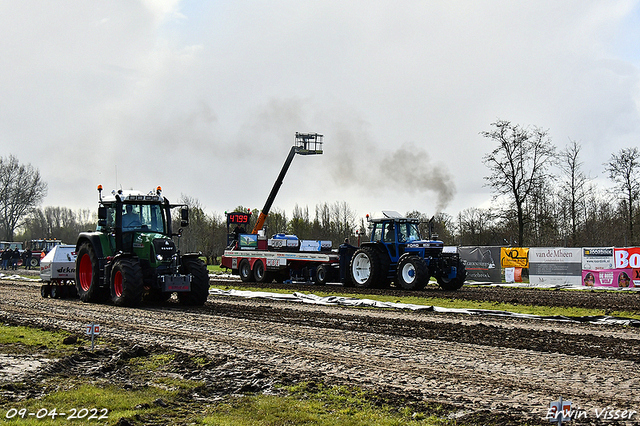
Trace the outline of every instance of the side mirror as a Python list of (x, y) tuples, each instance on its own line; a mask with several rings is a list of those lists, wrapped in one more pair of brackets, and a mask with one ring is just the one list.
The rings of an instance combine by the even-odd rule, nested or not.
[(188, 208), (182, 208), (181, 211), (181, 226), (183, 227), (187, 227), (189, 224), (188, 212)]
[(107, 212), (107, 211), (106, 207), (102, 206), (101, 205), (98, 209), (98, 225), (101, 226), (106, 226)]

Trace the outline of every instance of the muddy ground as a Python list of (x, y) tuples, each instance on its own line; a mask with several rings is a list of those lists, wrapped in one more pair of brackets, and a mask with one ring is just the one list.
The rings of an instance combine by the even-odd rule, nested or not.
[[(40, 298), (38, 283), (0, 281), (0, 320), (8, 323), (79, 332), (88, 321), (102, 324), (104, 338), (118, 343), (120, 350), (82, 351), (72, 359), (47, 362), (13, 379), (5, 377), (2, 397), (6, 400), (26, 398), (45, 390), (15, 384), (37, 382), (38, 375), (64, 374), (98, 374), (125, 388), (138, 385), (117, 368), (120, 357), (139, 356), (156, 351), (172, 351), (180, 355), (175, 366), (176, 374), (201, 379), (204, 386), (187, 398), (212, 402), (236, 393), (273, 392), (276, 384), (309, 381), (330, 384), (352, 384), (371, 390), (390, 404), (445, 408), (444, 417), (456, 419), (459, 424), (549, 424), (544, 418), (550, 402), (562, 396), (586, 413), (573, 424), (610, 424), (596, 415), (606, 408), (640, 411), (640, 331), (637, 327), (438, 313), (339, 307), (213, 296), (202, 308), (186, 308), (172, 302), (162, 305), (144, 305), (138, 308), (118, 308), (108, 304), (85, 304), (75, 300)], [(464, 288), (457, 292), (444, 293), (434, 288), (425, 290), (426, 295), (469, 300), (515, 303), (522, 305), (571, 306), (640, 313), (640, 293), (563, 291), (485, 287)], [(188, 360), (195, 355), (206, 355), (210, 362), (201, 367)], [(398, 295), (413, 294), (394, 290), (368, 290), (365, 294), (384, 292)], [(640, 419), (637, 414), (630, 421), (617, 423), (637, 424)], [(226, 282), (212, 282), (223, 289)], [(305, 285), (291, 290), (311, 289)], [(55, 362), (66, 363), (61, 370)], [(89, 363), (93, 370), (80, 367)]]

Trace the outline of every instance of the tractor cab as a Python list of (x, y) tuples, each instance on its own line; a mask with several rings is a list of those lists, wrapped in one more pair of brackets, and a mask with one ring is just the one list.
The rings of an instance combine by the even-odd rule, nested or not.
[(188, 213), (185, 206), (172, 205), (163, 197), (161, 188), (145, 193), (134, 190), (115, 190), (109, 195), (102, 196), (101, 187), (99, 187), (100, 197), (97, 231), (107, 234), (111, 253), (125, 253), (138, 256), (141, 260), (143, 269), (153, 268), (166, 269), (175, 267), (171, 259), (177, 254), (177, 249), (172, 239), (173, 233), (171, 217), (171, 207), (183, 207), (181, 226), (188, 226)]
[(383, 211), (381, 217), (372, 219), (368, 218), (371, 228), (371, 243), (379, 244), (385, 247), (388, 253), (391, 263), (396, 263), (401, 256), (405, 253), (413, 253), (422, 257), (437, 256), (442, 252), (443, 246), (443, 242), (438, 240), (423, 240), (420, 233), (419, 227), (420, 219), (402, 217), (398, 212), (392, 211)]

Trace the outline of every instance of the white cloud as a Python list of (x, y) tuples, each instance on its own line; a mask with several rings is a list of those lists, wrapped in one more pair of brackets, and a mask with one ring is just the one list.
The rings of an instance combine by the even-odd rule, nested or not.
[(597, 175), (611, 152), (637, 144), (639, 136), (638, 1), (543, 1), (526, 3), (498, 0), (483, 2), (455, 1), (357, 2), (249, 2), (114, 1), (94, 3), (69, 0), (61, 2), (27, 1), (0, 4), (0, 52), (7, 65), (0, 70), (0, 145), (5, 154), (12, 153), (39, 168), (50, 187), (46, 205), (94, 208), (97, 183), (110, 187), (117, 183), (146, 190), (162, 184), (167, 196), (176, 200), (183, 193), (199, 199), (208, 210), (221, 212), (241, 204), (261, 208), (297, 131), (325, 134), (325, 155), (313, 158), (296, 158), (274, 205), (290, 212), (295, 203), (313, 208), (319, 202), (347, 201), (359, 213), (387, 209), (435, 213), (439, 205), (452, 215), (465, 208), (485, 206), (491, 195), (482, 178), (489, 173), (481, 160), (491, 145), (478, 134), (498, 118), (547, 128), (560, 149), (572, 138), (582, 142), (586, 170)]

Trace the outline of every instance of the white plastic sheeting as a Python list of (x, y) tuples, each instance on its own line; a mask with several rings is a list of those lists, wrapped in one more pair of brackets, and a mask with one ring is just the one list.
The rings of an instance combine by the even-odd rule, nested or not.
[(557, 316), (543, 316), (515, 313), (506, 311), (475, 309), (467, 309), (445, 308), (434, 306), (389, 302), (384, 302), (368, 299), (333, 296), (322, 297), (312, 294), (305, 294), (296, 292), (288, 294), (234, 290), (225, 290), (213, 288), (208, 292), (213, 295), (252, 298), (308, 303), (309, 304), (377, 308), (433, 311), (434, 312), (498, 316), (514, 318), (519, 318), (574, 322), (603, 323), (625, 325), (640, 327), (640, 320), (607, 316), (589, 316), (579, 317)]
[(628, 288), (608, 287), (603, 286), (601, 287), (588, 287), (580, 285), (564, 283), (537, 283), (539, 284), (531, 283), (502, 283), (480, 282), (466, 282), (465, 285), (478, 285), (496, 287), (534, 288), (549, 289), (572, 289), (590, 291), (640, 291), (640, 287), (633, 288), (633, 287)]
[(32, 278), (26, 278), (16, 274), (12, 275), (7, 275), (3, 273), (0, 273), (0, 279), (5, 280), (12, 280), (23, 281), (34, 282), (38, 282), (43, 281), (39, 278), (36, 279)]

